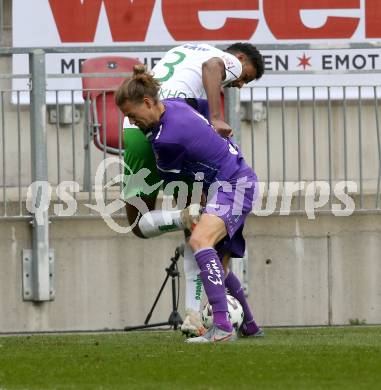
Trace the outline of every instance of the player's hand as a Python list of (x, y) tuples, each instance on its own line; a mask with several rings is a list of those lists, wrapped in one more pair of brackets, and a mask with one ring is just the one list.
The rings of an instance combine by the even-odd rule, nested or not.
[(186, 208), (181, 211), (180, 215), (181, 217), (181, 221), (183, 225), (184, 229), (188, 230), (191, 232), (200, 220), (202, 212), (202, 208), (201, 208), (200, 204), (191, 204)]
[(211, 123), (214, 128), (219, 135), (226, 138), (231, 137), (232, 137), (233, 133), (231, 126), (222, 120), (218, 119), (214, 120), (211, 120)]

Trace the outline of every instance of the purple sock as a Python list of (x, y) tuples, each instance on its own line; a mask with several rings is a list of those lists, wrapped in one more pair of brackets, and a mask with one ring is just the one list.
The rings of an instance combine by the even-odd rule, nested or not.
[(229, 271), (229, 272), (225, 279), (225, 286), (228, 290), (229, 294), (231, 295), (239, 301), (243, 309), (244, 315), (244, 328), (247, 328), (247, 333), (250, 334), (255, 333), (260, 329), (255, 322), (244, 293), (243, 289), (239, 280), (233, 272)]
[(214, 248), (206, 248), (195, 252), (195, 257), (200, 269), (200, 274), (207, 297), (213, 311), (213, 322), (217, 327), (227, 331), (232, 331), (232, 326), (228, 318), (228, 311), (224, 281), (224, 272), (217, 253)]

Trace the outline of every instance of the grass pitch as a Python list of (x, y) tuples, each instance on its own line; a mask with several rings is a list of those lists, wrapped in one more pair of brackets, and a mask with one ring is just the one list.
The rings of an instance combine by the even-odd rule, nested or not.
[(0, 337), (0, 390), (23, 389), (92, 389), (219, 389), (304, 389), (381, 389), (381, 327), (346, 327), (342, 328), (275, 329), (267, 329), (265, 339), (241, 339), (233, 343), (198, 345), (187, 345), (179, 332), (169, 331), (153, 331), (107, 334), (43, 335)]

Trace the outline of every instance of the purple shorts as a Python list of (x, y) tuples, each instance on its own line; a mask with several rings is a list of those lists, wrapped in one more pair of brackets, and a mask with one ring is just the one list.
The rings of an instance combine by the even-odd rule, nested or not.
[(208, 214), (219, 216), (224, 221), (227, 232), (227, 236), (216, 245), (216, 249), (220, 255), (229, 252), (236, 257), (243, 257), (245, 249), (245, 241), (243, 237), (243, 229), (246, 218), (252, 209), (252, 205), (257, 196), (257, 178), (254, 172), (249, 167), (238, 173), (237, 177), (231, 179), (227, 182), (220, 182), (214, 186), (214, 192), (211, 185), (209, 192), (207, 203), (204, 212)]

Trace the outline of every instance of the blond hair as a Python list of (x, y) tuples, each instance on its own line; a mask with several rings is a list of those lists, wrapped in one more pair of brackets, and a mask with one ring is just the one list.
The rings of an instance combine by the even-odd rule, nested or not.
[(160, 83), (153, 78), (152, 74), (148, 73), (144, 65), (135, 65), (133, 69), (133, 74), (131, 78), (124, 81), (118, 89), (115, 94), (115, 101), (118, 107), (122, 107), (126, 100), (130, 101), (134, 103), (139, 103), (143, 102), (144, 97), (147, 96), (151, 98), (156, 102), (159, 100), (158, 94), (160, 87)]

